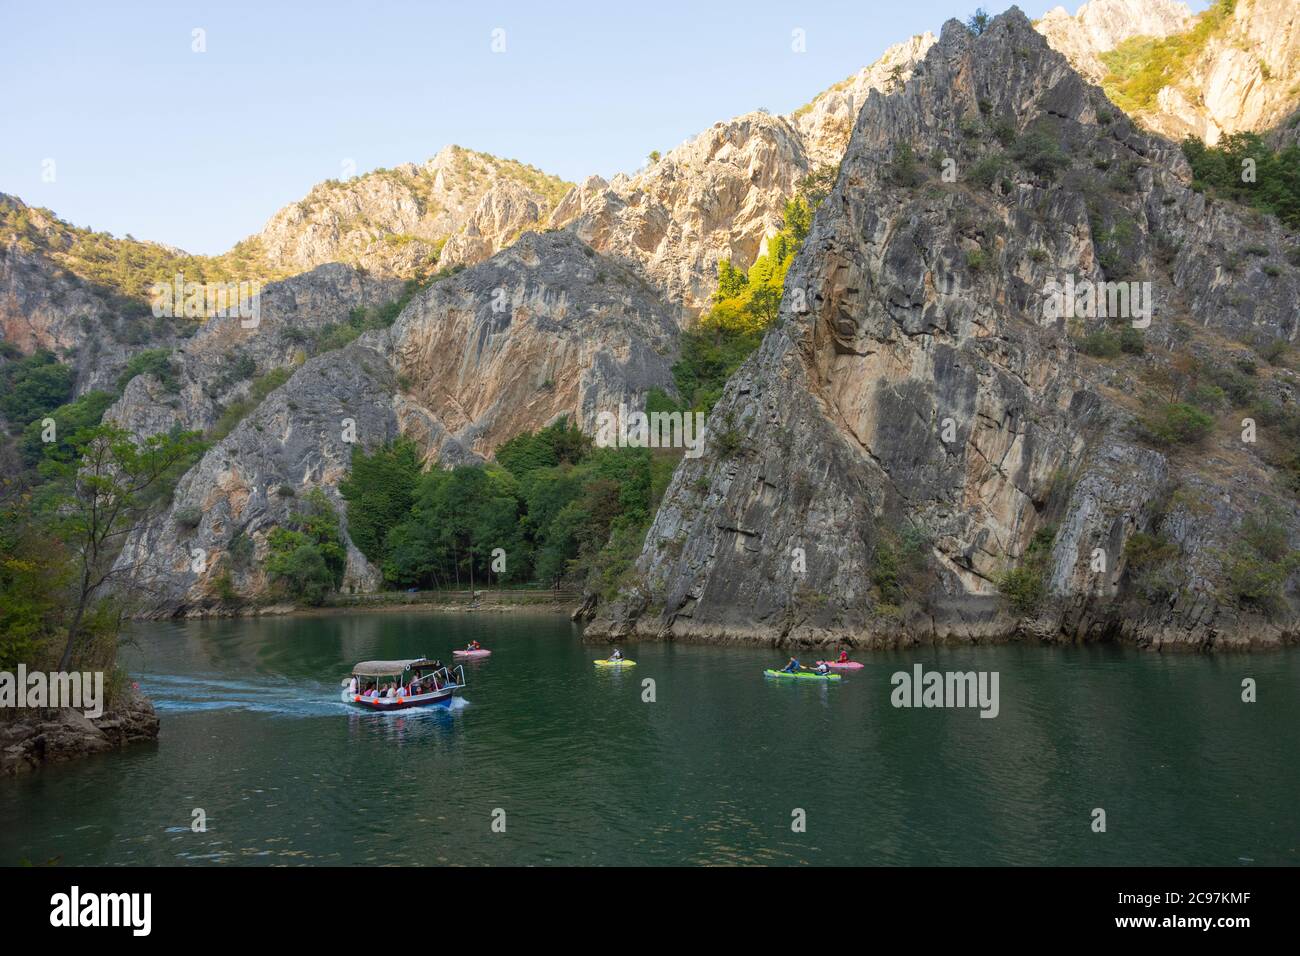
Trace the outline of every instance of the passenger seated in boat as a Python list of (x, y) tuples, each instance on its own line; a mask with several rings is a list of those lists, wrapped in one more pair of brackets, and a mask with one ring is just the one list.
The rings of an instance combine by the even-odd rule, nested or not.
[(782, 672), (796, 673), (802, 669), (802, 668), (797, 658), (792, 656), (789, 660), (786, 666), (782, 668)]
[(476, 651), (481, 649), (481, 644), (476, 640), (471, 640), (467, 646), (465, 650), (472, 651)]
[(618, 661), (622, 660), (622, 655), (620, 650), (615, 648), (608, 659), (611, 661)]
[(842, 663), (848, 662), (848, 654), (847, 650), (841, 650), (839, 658), (839, 662)]
[(820, 661), (815, 668), (815, 672), (820, 675), (824, 675), (830, 673), (830, 668), (825, 661)]

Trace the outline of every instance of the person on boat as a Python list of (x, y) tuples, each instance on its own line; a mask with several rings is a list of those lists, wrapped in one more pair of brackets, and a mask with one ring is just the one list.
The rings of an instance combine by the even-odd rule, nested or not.
[(819, 661), (815, 669), (815, 673), (819, 675), (825, 675), (830, 673), (830, 668), (826, 661)]
[(841, 650), (840, 655), (838, 661), (840, 663), (846, 663), (849, 659), (847, 650)]
[(612, 652), (609, 657), (608, 660), (612, 662), (615, 661), (621, 661), (623, 658), (620, 650), (616, 648)]
[(481, 644), (476, 640), (471, 640), (467, 646), (465, 650), (472, 651), (477, 651), (481, 649)]
[(782, 672), (794, 673), (798, 673), (802, 668), (797, 658), (792, 656), (789, 660), (787, 664), (782, 670)]
[(353, 696), (357, 695), (358, 687), (358, 682), (355, 675), (350, 678), (348, 689), (348, 693)]

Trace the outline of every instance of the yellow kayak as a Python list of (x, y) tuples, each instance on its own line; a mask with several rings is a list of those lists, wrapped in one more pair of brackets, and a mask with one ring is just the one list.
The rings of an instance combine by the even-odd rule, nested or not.
[(592, 661), (598, 666), (614, 667), (623, 666), (635, 666), (636, 662), (632, 660), (624, 659), (615, 661), (602, 659)]

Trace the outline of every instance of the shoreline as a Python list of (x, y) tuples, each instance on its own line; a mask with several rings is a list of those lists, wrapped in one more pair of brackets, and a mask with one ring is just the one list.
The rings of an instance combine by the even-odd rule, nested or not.
[(546, 610), (571, 616), (581, 604), (581, 596), (577, 592), (480, 589), (473, 591), (419, 592), (376, 592), (371, 594), (335, 595), (319, 606), (300, 605), (288, 602), (182, 608), (171, 614), (146, 613), (133, 616), (132, 620), (139, 622), (226, 619), (247, 619), (263, 617), (320, 616), (338, 613), (385, 613), (404, 610), (441, 610), (465, 613), (505, 613), (526, 610)]
[(773, 628), (717, 625), (696, 627), (652, 627), (640, 620), (619, 625), (599, 613), (593, 615), (578, 591), (484, 589), (438, 592), (381, 592), (359, 595), (336, 595), (323, 605), (315, 607), (281, 603), (225, 608), (196, 608), (170, 616), (141, 616), (136, 621), (171, 621), (276, 617), (325, 617), (342, 613), (389, 614), (404, 611), (499, 614), (535, 613), (566, 616), (581, 628), (580, 641), (591, 645), (644, 642), (754, 647), (806, 651), (846, 648), (854, 652), (901, 649), (1025, 645), (1049, 647), (1112, 645), (1146, 651), (1207, 654), (1230, 652), (1269, 652), (1300, 647), (1300, 632), (1259, 621), (1260, 626), (1193, 632), (1178, 628), (1130, 626), (1086, 629), (1072, 634), (1048, 620), (999, 620), (991, 626), (925, 630), (893, 625), (870, 631), (801, 626), (785, 633)]

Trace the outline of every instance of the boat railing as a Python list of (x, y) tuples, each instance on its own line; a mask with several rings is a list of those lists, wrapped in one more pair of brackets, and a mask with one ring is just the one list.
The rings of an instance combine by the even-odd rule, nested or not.
[(452, 669), (445, 666), (435, 673), (441, 676), (441, 682), (443, 686), (452, 685), (458, 687), (465, 687), (465, 681), (463, 665), (455, 665)]

